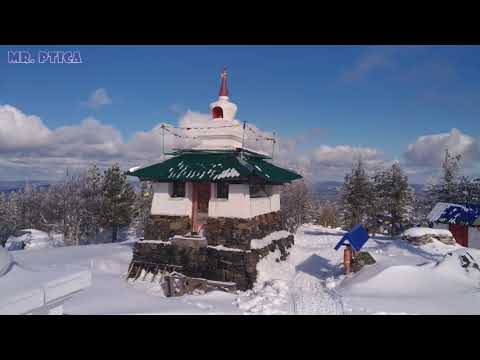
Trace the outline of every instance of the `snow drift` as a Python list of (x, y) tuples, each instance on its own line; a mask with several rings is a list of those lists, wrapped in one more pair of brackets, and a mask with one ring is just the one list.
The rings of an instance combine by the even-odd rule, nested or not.
[(63, 246), (63, 241), (57, 238), (59, 237), (51, 236), (46, 232), (34, 229), (23, 229), (18, 232), (22, 234), (18, 236), (10, 236), (7, 240), (5, 246), (9, 251), (22, 250), (22, 249), (29, 250), (33, 250)]
[(11, 267), (12, 261), (13, 261), (10, 253), (4, 248), (0, 246), (0, 277), (6, 273), (9, 269)]
[(411, 237), (419, 237), (427, 235), (440, 236), (452, 236), (452, 234), (449, 230), (443, 229), (436, 229), (425, 227), (414, 227), (407, 230), (403, 233), (404, 236)]

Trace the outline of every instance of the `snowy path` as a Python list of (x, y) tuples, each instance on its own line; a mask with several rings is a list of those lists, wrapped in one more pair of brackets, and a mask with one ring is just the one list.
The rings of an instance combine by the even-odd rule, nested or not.
[(322, 284), (320, 280), (310, 275), (303, 273), (299, 273), (294, 279), (291, 293), (292, 301), (292, 313), (298, 315), (336, 315), (343, 314), (343, 306), (340, 297), (333, 292), (329, 290)]
[(274, 253), (261, 260), (257, 268), (259, 272), (257, 282), (253, 290), (240, 296), (238, 302), (241, 309), (247, 314), (343, 314), (343, 306), (340, 297), (333, 291), (328, 288), (342, 277), (339, 263), (343, 255), (333, 249), (333, 248), (342, 233), (336, 230), (331, 230), (311, 225), (301, 227), (296, 235), (294, 248), (290, 249), (290, 254), (285, 262), (275, 262), (279, 255)]

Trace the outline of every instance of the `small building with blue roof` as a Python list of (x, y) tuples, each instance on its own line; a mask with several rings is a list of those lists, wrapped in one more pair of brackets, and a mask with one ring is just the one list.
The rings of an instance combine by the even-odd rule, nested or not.
[(480, 204), (462, 204), (439, 202), (433, 208), (430, 212), (427, 217), (428, 220), (434, 228), (438, 228), (447, 229), (451, 231), (457, 243), (465, 247), (480, 248)]

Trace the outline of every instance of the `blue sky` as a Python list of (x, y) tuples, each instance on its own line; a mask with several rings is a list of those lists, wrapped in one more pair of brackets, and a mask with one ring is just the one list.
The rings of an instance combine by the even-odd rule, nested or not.
[[(475, 170), (477, 158), (477, 140), (480, 136), (479, 116), (480, 112), (480, 47), (476, 46), (186, 46), (67, 46), (0, 46), (4, 61), (0, 61), (0, 105), (10, 105), (24, 114), (37, 116), (50, 131), (63, 126), (74, 126), (91, 117), (118, 130), (126, 143), (137, 131), (148, 131), (162, 121), (176, 123), (185, 110), (208, 113), (208, 104), (218, 98), (219, 74), (223, 65), (228, 67), (230, 99), (238, 105), (237, 118), (253, 123), (263, 130), (276, 130), (284, 139), (312, 134), (307, 143), (297, 144), (301, 151), (312, 151), (321, 146), (346, 146), (376, 149), (382, 153), (385, 161), (404, 158), (409, 144), (414, 144), (420, 136), (450, 133), (453, 128), (460, 131), (460, 144), (465, 135), (475, 149), (459, 149), (468, 152)], [(40, 50), (80, 50), (83, 64), (7, 64), (8, 50), (27, 50), (35, 54)], [(86, 103), (96, 89), (104, 89), (108, 99), (106, 104), (93, 107)], [(11, 148), (3, 152), (6, 157), (13, 156)], [(413, 170), (420, 164), (410, 161)], [(438, 164), (431, 161), (430, 170)], [(16, 159), (23, 155), (16, 151)]]

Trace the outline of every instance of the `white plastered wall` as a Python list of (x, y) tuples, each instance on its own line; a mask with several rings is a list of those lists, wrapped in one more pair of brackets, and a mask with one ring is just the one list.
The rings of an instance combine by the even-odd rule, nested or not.
[(216, 185), (212, 183), (212, 197), (209, 204), (209, 217), (224, 217), (247, 218), (251, 218), (259, 215), (281, 210), (280, 209), (280, 186), (270, 186), (270, 196), (261, 198), (250, 198), (249, 189), (249, 184), (229, 184), (229, 195), (228, 199), (216, 199)]
[(154, 215), (188, 216), (191, 216), (192, 208), (192, 188), (191, 183), (186, 183), (186, 196), (183, 198), (171, 198), (169, 189), (172, 183), (153, 183), (153, 190), (154, 192), (152, 201), (151, 214)]
[[(229, 184), (229, 194), (228, 199), (220, 199), (216, 198), (216, 184), (211, 183), (211, 197), (209, 203), (209, 217), (251, 218), (260, 215), (280, 210), (280, 186), (275, 185), (269, 187), (270, 191), (270, 196), (261, 198), (250, 198), (249, 189), (249, 184)], [(186, 198), (171, 198), (170, 193), (171, 183), (153, 183), (153, 191), (154, 191), (151, 210), (152, 215), (191, 216), (192, 212), (192, 183), (186, 183)]]
[(229, 192), (228, 199), (220, 199), (216, 198), (216, 184), (212, 183), (211, 186), (211, 193), (212, 195), (209, 204), (209, 217), (225, 217), (246, 218), (250, 218), (250, 202), (249, 189), (248, 185), (242, 184), (229, 184)]
[(469, 247), (473, 248), (480, 249), (480, 227), (469, 227), (468, 232), (468, 243)]

